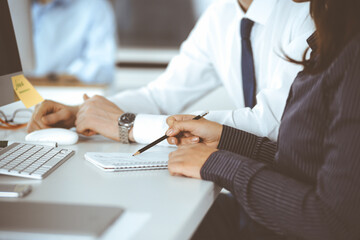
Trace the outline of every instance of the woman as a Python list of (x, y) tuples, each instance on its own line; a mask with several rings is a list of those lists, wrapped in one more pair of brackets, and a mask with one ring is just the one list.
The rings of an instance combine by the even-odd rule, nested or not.
[(231, 192), (232, 196), (220, 196), (195, 234), (194, 238), (205, 239), (277, 239), (281, 238), (318, 239), (360, 239), (360, 149), (360, 0), (311, 0), (311, 13), (316, 26), (316, 33), (308, 40), (312, 51), (311, 57), (300, 62), (304, 67), (295, 80), (291, 88), (283, 115), (277, 142), (205, 120), (191, 121), (192, 116), (181, 115), (173, 116), (168, 119), (169, 129), (167, 133), (169, 143), (180, 145), (177, 151), (170, 155), (169, 170), (172, 175), (181, 175), (213, 181)]

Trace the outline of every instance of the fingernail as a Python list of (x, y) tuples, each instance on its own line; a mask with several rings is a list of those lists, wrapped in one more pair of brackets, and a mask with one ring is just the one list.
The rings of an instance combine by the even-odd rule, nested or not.
[(174, 132), (173, 129), (169, 129), (166, 134), (168, 136), (172, 136), (170, 135)]
[(175, 139), (171, 139), (170, 142), (171, 140), (171, 144), (175, 144)]
[(190, 140), (193, 142), (198, 142), (199, 138), (198, 137), (194, 137)]

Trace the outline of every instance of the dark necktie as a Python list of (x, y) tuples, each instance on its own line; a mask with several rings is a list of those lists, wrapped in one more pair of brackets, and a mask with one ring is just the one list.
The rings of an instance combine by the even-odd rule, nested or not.
[(252, 49), (250, 39), (250, 35), (254, 22), (244, 17), (241, 21), (240, 31), (241, 33), (241, 43), (242, 47), (241, 66), (242, 74), (243, 88), (245, 104), (245, 107), (249, 107), (251, 108), (255, 105), (256, 101), (255, 96), (255, 77), (253, 57)]

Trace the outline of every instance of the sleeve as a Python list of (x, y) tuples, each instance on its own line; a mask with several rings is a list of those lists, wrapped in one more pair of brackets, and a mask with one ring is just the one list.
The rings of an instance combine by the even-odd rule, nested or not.
[(265, 137), (259, 137), (249, 133), (224, 125), (219, 144), (218, 149), (232, 152), (255, 160), (267, 163), (270, 165), (273, 165), (273, 160), (275, 156), (277, 149), (277, 143), (272, 141)]
[[(146, 144), (147, 144), (161, 137), (165, 134), (168, 127), (166, 120), (168, 116), (164, 115), (139, 114), (138, 114), (135, 119), (133, 130), (133, 134), (134, 138), (137, 143)], [(159, 145), (168, 147), (173, 145), (168, 144), (167, 141), (163, 141), (158, 144)]]
[(252, 218), (266, 227), (282, 235), (298, 237), (302, 239), (359, 239), (360, 231), (358, 226), (360, 219), (360, 194), (359, 190), (360, 180), (360, 150), (358, 142), (360, 134), (360, 113), (358, 104), (360, 100), (359, 90), (360, 63), (359, 58), (349, 58), (346, 62), (352, 65), (353, 69), (348, 69), (336, 89), (334, 99), (329, 103), (331, 115), (328, 133), (325, 139), (325, 146), (324, 162), (319, 168), (316, 182), (295, 179), (283, 173), (278, 172), (265, 163), (226, 151), (219, 151), (212, 154), (201, 169), (201, 175), (203, 179), (210, 180), (231, 191), (238, 201)]
[(88, 9), (91, 10), (88, 17), (89, 23), (88, 35), (86, 37), (83, 52), (81, 57), (73, 61), (68, 67), (67, 73), (74, 75), (83, 82), (90, 83), (109, 83), (113, 81), (115, 72), (115, 55), (116, 51), (115, 20), (113, 10), (108, 1), (101, 0), (91, 2), (90, 4), (86, 1), (83, 3), (88, 5)]

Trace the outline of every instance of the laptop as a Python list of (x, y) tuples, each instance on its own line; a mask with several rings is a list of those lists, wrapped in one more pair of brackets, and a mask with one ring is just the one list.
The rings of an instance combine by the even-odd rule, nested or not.
[(123, 212), (123, 209), (116, 207), (81, 205), (53, 204), (51, 203), (24, 202), (17, 201), (9, 202), (0, 201), (0, 239), (4, 239), (8, 240), (15, 239), (82, 239), (99, 239), (111, 225), (113, 225)]

